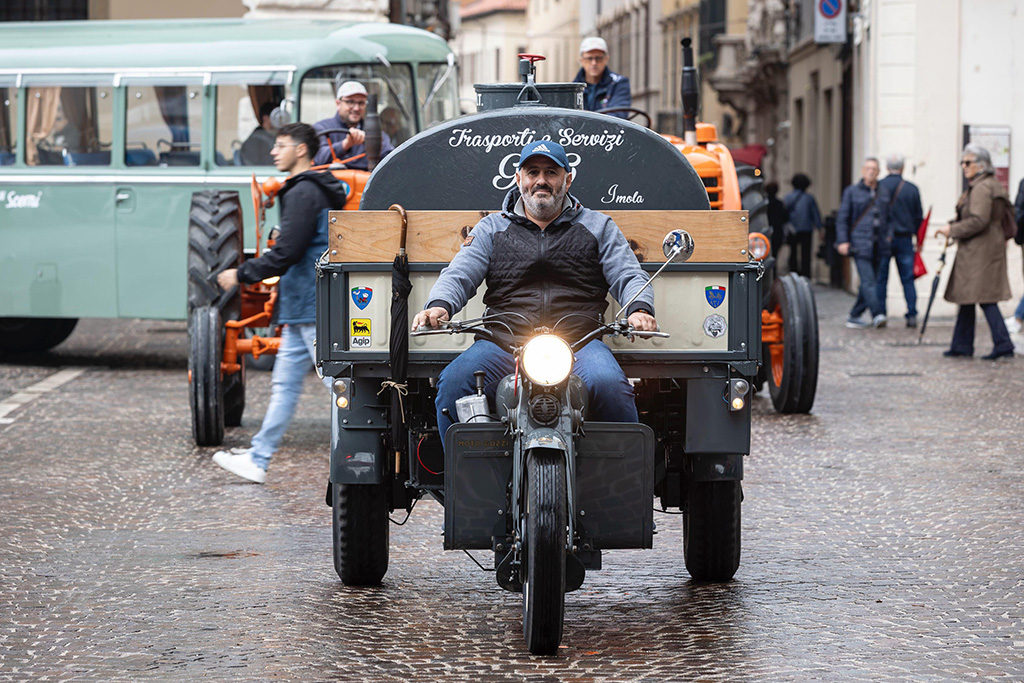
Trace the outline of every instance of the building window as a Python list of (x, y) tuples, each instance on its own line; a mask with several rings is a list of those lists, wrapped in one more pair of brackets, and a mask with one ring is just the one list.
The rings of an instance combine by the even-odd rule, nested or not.
[(89, 18), (88, 13), (89, 0), (4, 0), (0, 5), (0, 21), (30, 21), (85, 20)]
[(716, 47), (713, 39), (718, 35), (726, 32), (726, 0), (700, 0), (700, 22), (698, 47), (700, 51), (699, 62), (709, 73), (715, 67), (717, 62)]

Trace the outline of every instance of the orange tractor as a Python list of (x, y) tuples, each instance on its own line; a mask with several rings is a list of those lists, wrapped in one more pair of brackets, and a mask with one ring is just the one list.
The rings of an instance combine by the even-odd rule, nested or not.
[[(259, 256), (264, 248), (262, 230), (268, 208), (272, 207), (283, 183), (273, 176), (260, 184), (253, 175), (251, 193), (256, 224), (256, 248), (251, 254), (243, 251), (242, 214), (238, 193), (229, 191), (205, 191), (192, 194), (188, 239), (188, 326), (190, 342), (188, 375), (193, 434), (197, 446), (221, 445), (225, 426), (239, 426), (245, 406), (245, 356), (251, 356), (250, 363), (272, 358), (280, 346), (279, 330), (274, 318), (278, 277), (224, 291), (217, 285), (217, 275), (224, 270), (238, 267), (244, 258)], [(314, 167), (314, 171), (331, 173), (348, 188), (345, 210), (357, 210), (370, 172), (346, 168), (344, 164), (360, 157), (338, 160), (332, 148), (332, 163)], [(376, 163), (380, 148), (379, 123), (374, 106), (366, 117), (367, 145), (370, 168)], [(273, 248), (275, 233), (272, 229), (266, 241), (266, 249)], [(319, 133), (326, 136), (337, 130), (329, 129)]]

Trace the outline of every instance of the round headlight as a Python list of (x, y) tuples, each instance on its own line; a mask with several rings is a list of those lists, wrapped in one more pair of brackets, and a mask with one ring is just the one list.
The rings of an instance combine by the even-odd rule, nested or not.
[(552, 335), (539, 335), (528, 342), (524, 348), (522, 355), (522, 364), (524, 373), (528, 376), (531, 381), (544, 386), (552, 386), (564, 381), (571, 373), (573, 365), (573, 354), (569, 345), (559, 337)]
[(757, 260), (763, 260), (770, 254), (770, 244), (768, 239), (764, 234), (757, 232), (750, 232), (748, 238), (748, 246), (751, 256)]

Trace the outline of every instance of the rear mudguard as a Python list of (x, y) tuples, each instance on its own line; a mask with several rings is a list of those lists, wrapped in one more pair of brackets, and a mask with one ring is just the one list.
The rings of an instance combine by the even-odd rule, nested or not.
[(342, 484), (377, 484), (383, 481), (387, 457), (385, 435), (388, 429), (386, 406), (360, 403), (360, 399), (377, 399), (374, 386), (377, 382), (355, 379), (352, 384), (353, 408), (343, 411), (332, 400), (332, 424), (330, 470), (330, 482)]

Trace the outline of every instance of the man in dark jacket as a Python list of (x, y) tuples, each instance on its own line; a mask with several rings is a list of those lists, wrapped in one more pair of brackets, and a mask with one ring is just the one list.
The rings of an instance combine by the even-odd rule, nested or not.
[[(493, 213), (478, 222), (451, 263), (443, 270), (428, 296), (426, 308), (415, 316), (412, 328), (428, 325), (434, 328), (464, 307), (485, 279), (488, 287), (483, 300), (489, 313), (508, 312), (524, 315), (525, 321), (511, 315), (503, 319), (517, 336), (530, 334), (536, 326), (557, 327), (561, 336), (572, 344), (599, 326), (605, 311), (609, 291), (618, 302), (628, 302), (649, 281), (619, 228), (607, 215), (584, 208), (568, 191), (573, 179), (563, 146), (550, 141), (536, 141), (523, 147), (516, 185), (506, 196), (501, 213)], [(574, 371), (589, 389), (591, 420), (637, 422), (633, 389), (608, 347), (598, 338), (575, 351)], [(493, 399), (494, 384), (515, 369), (513, 356), (489, 340), (479, 338), (440, 374), (436, 399), (439, 433), (444, 436), (456, 412), (456, 399), (474, 392), (474, 371), (485, 369), (488, 395)], [(652, 291), (647, 287), (625, 312), (631, 325), (637, 330), (656, 331)], [(510, 341), (511, 335), (496, 327), (493, 331)]]
[(813, 234), (822, 227), (820, 211), (814, 196), (808, 192), (812, 180), (805, 174), (799, 173), (793, 176), (791, 183), (794, 189), (785, 196), (785, 203), (794, 232), (790, 240), (791, 245), (789, 267), (791, 272), (795, 272), (807, 278), (811, 278), (811, 250)]
[[(882, 263), (888, 263), (891, 241), (891, 232), (888, 221), (889, 192), (877, 184), (880, 168), (877, 158), (868, 157), (862, 167), (862, 178), (857, 184), (849, 186), (843, 191), (841, 204), (836, 221), (836, 241), (838, 254), (845, 256), (853, 256), (860, 280), (858, 295), (847, 321), (847, 328), (883, 327), (887, 324), (883, 307), (878, 297), (877, 274)], [(872, 318), (870, 322), (864, 321), (860, 316), (869, 308)]]
[[(898, 273), (902, 284), (907, 307), (906, 322), (907, 327), (917, 327), (916, 293), (913, 270), (915, 248), (914, 243), (917, 231), (923, 219), (923, 211), (919, 191), (916, 185), (902, 178), (904, 159), (899, 155), (892, 155), (886, 159), (888, 174), (878, 185), (889, 193), (889, 222), (892, 234), (892, 255), (895, 259)], [(890, 267), (889, 258), (880, 264), (878, 275), (878, 296), (884, 313), (886, 313), (887, 286)]]
[(316, 131), (306, 123), (293, 123), (280, 128), (272, 153), (277, 170), (291, 174), (276, 196), (280, 207), (280, 234), (272, 250), (266, 251), (258, 258), (247, 260), (237, 269), (226, 270), (218, 275), (218, 283), (225, 291), (241, 283), (250, 284), (279, 275), (277, 310), (279, 323), (284, 326), (272, 376), (272, 394), (261, 428), (253, 438), (250, 447), (217, 452), (213, 458), (215, 463), (234, 474), (257, 483), (264, 483), (267, 468), (294, 414), (305, 376), (313, 366), (315, 330), (315, 263), (327, 246), (327, 210), (343, 208), (349, 189), (330, 174), (310, 171), (312, 156), (318, 145)]
[[(332, 117), (318, 121), (313, 125), (317, 132), (330, 129), (342, 129), (348, 132), (339, 132), (320, 137), (320, 146), (314, 155), (313, 165), (329, 164), (332, 160), (331, 145), (341, 161), (365, 153), (365, 134), (363, 128), (368, 99), (368, 94), (364, 86), (356, 81), (346, 81), (339, 86), (336, 101), (337, 113)], [(380, 154), (382, 159), (394, 149), (389, 135), (382, 131), (381, 148)], [(346, 164), (348, 168), (368, 170), (368, 159), (364, 156)]]
[[(573, 82), (586, 83), (584, 94), (584, 108), (589, 111), (595, 111), (606, 108), (631, 107), (632, 103), (629, 78), (613, 72), (607, 67), (608, 59), (608, 49), (605, 40), (599, 37), (590, 37), (583, 40), (580, 47), (580, 59), (581, 67)], [(609, 115), (627, 119), (625, 111)]]

